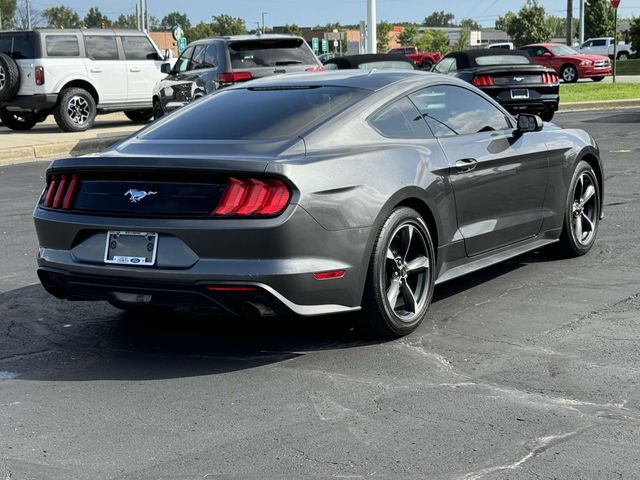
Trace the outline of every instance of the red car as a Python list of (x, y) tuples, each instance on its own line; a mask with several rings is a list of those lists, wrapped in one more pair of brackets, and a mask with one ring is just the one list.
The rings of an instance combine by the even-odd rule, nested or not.
[(431, 70), (432, 66), (436, 64), (442, 57), (441, 52), (419, 52), (416, 46), (404, 46), (396, 48), (392, 48), (385, 53), (390, 54), (396, 54), (403, 55), (413, 61), (416, 67), (423, 70)]
[(520, 50), (526, 51), (529, 56), (536, 63), (548, 67), (553, 68), (564, 82), (571, 83), (576, 82), (582, 78), (590, 78), (595, 81), (601, 81), (608, 75), (612, 75), (612, 66), (609, 58), (604, 56), (583, 54), (566, 45), (546, 43), (548, 44), (535, 44), (519, 47)]

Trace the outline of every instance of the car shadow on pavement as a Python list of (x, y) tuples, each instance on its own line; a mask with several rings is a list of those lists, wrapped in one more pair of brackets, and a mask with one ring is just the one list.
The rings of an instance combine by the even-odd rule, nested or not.
[[(68, 302), (54, 299), (38, 284), (0, 294), (0, 372), (19, 379), (44, 381), (141, 380), (178, 378), (220, 374), (282, 362), (311, 353), (341, 349), (362, 348), (385, 341), (364, 338), (355, 330), (353, 315), (337, 315), (303, 318), (290, 316), (238, 318), (194, 312), (165, 312), (134, 315), (123, 313), (103, 302)], [(436, 303), (499, 277), (531, 263), (554, 261), (554, 254), (543, 250), (534, 252), (441, 285), (436, 288), (434, 299)]]

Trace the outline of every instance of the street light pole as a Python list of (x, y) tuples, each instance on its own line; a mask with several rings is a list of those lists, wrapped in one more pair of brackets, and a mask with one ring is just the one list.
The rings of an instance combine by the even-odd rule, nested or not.
[(27, 21), (28, 25), (28, 30), (32, 30), (32, 23), (30, 5), (30, 1), (28, 0), (26, 0)]
[(368, 18), (367, 33), (368, 31), (367, 40), (367, 53), (377, 53), (377, 29), (376, 0), (367, 0), (368, 2), (367, 7), (368, 11), (367, 20)]
[(265, 16), (269, 13), (267, 12), (262, 12), (262, 32), (264, 35), (265, 31)]
[(579, 41), (581, 47), (584, 42), (585, 14), (585, 0), (580, 0), (580, 13), (579, 34)]

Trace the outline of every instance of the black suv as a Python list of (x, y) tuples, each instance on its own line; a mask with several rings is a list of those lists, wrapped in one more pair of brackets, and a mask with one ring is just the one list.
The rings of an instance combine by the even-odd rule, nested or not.
[(321, 63), (303, 38), (285, 35), (247, 35), (219, 37), (201, 40), (191, 43), (179, 58), (172, 69), (168, 63), (162, 66), (163, 71), (169, 75), (159, 82), (154, 89), (153, 96), (154, 113), (156, 118), (185, 105), (194, 100), (223, 87), (236, 83), (273, 75), (297, 72), (324, 70)]

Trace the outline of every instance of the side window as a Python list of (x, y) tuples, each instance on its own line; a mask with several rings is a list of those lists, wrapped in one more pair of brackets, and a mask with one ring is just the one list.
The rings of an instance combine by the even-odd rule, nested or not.
[(77, 36), (73, 35), (46, 35), (45, 42), (46, 40), (46, 49), (48, 57), (76, 57), (80, 55), (80, 50)]
[(405, 97), (385, 107), (373, 115), (369, 121), (371, 125), (382, 135), (389, 138), (416, 139), (422, 139), (433, 138), (421, 114), (411, 102), (408, 98)]
[(175, 72), (179, 72), (179, 73), (187, 71), (189, 67), (190, 62), (194, 49), (193, 45), (184, 51), (177, 61), (174, 68)]
[(0, 34), (0, 52), (8, 55), (16, 60), (23, 59), (31, 59), (35, 57), (34, 46), (34, 34), (30, 32), (11, 32), (6, 34)]
[(155, 49), (146, 36), (123, 36), (121, 38), (126, 60), (158, 60), (158, 55)]
[(216, 44), (212, 43), (207, 46), (205, 56), (205, 60), (206, 68), (213, 68), (217, 66), (218, 62), (217, 57), (218, 59), (218, 49)]
[(601, 39), (599, 40), (595, 40), (592, 42), (593, 46), (597, 47), (601, 47), (606, 46), (606, 41), (605, 39)]
[(455, 71), (457, 68), (457, 63), (455, 57), (446, 57), (439, 62), (435, 67), (436, 72), (445, 74), (451, 71)]
[(93, 60), (118, 60), (119, 58), (118, 50), (115, 37), (113, 36), (85, 36), (85, 45), (87, 57)]
[(482, 97), (471, 91), (461, 87), (446, 85), (439, 85), (421, 90), (411, 95), (411, 99), (427, 122), (436, 137), (471, 134), (493, 131), (505, 130), (511, 127), (504, 113)]
[[(193, 56), (189, 70), (205, 69), (214, 67), (215, 65), (215, 45), (206, 45), (196, 45), (194, 51)], [(211, 47), (214, 47), (213, 56), (212, 58), (211, 54)]]
[(588, 48), (593, 46), (593, 41), (587, 41), (589, 42), (585, 42), (582, 46), (582, 48)]

